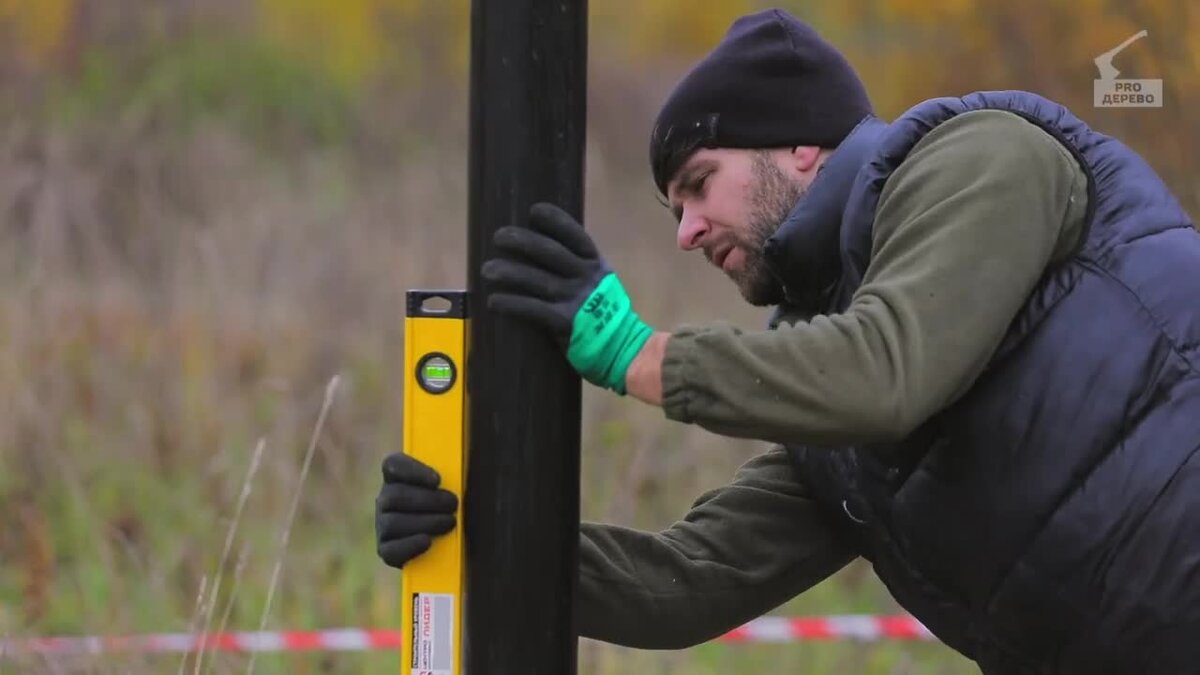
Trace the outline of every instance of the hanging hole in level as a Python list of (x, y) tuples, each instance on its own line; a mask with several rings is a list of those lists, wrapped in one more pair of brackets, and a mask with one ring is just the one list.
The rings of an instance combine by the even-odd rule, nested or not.
[(450, 311), (452, 304), (450, 300), (441, 296), (431, 296), (424, 299), (421, 306), (422, 312), (436, 314), (446, 313)]

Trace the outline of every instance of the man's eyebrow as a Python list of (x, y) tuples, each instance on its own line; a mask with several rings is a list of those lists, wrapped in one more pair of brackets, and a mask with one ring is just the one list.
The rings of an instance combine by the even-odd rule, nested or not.
[(671, 204), (671, 185), (676, 186), (676, 197), (687, 197), (695, 193), (696, 174), (716, 166), (716, 162), (709, 160), (697, 160), (688, 162), (680, 169), (676, 179), (672, 180), (667, 186), (667, 196), (666, 207), (676, 214), (676, 221), (680, 218), (679, 208)]
[(677, 193), (686, 193), (689, 187), (692, 182), (697, 171), (697, 163), (693, 162), (680, 169), (677, 179), (675, 183)]
[(694, 186), (696, 175), (710, 168), (716, 164), (710, 160), (702, 159), (691, 163), (682, 168), (679, 173), (679, 178), (677, 182), (677, 192), (688, 195)]
[[(676, 179), (672, 182), (675, 186), (675, 196), (680, 197), (685, 197), (693, 194), (697, 174), (716, 166), (714, 161), (706, 159), (687, 162), (679, 171)], [(682, 207), (672, 203), (669, 198), (664, 205), (671, 211), (677, 222), (682, 218)]]

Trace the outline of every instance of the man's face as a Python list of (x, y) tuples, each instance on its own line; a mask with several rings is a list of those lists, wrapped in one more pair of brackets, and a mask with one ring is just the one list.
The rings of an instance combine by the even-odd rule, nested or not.
[(668, 199), (679, 224), (677, 235), (679, 247), (684, 250), (702, 249), (710, 263), (720, 268), (732, 279), (747, 302), (757, 306), (777, 304), (784, 299), (782, 286), (768, 269), (763, 253), (764, 242), (772, 235), (806, 190), (804, 181), (791, 167), (789, 150), (701, 149), (692, 155), (668, 184)]

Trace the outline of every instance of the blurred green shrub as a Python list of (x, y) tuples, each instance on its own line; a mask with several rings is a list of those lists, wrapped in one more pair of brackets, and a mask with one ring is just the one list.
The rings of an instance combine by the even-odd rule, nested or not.
[(55, 118), (70, 124), (97, 118), (135, 122), (157, 122), (176, 128), (189, 129), (199, 122), (215, 118), (231, 123), (248, 136), (268, 143), (301, 140), (317, 144), (343, 143), (354, 128), (355, 99), (350, 90), (322, 72), (310, 67), (262, 41), (211, 36), (197, 36), (186, 39), (160, 43), (132, 62), (111, 50), (95, 48), (82, 57), (77, 80), (62, 83), (47, 99), (48, 110)]

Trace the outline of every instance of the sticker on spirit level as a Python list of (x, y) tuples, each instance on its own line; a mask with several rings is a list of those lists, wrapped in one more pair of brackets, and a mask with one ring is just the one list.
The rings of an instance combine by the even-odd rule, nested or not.
[(413, 620), (411, 641), (412, 649), (411, 675), (451, 675), (453, 667), (453, 630), (454, 596), (449, 594), (414, 593), (412, 601)]
[(456, 378), (456, 369), (452, 360), (445, 354), (435, 352), (424, 355), (419, 361), (416, 370), (416, 375), (419, 385), (426, 391), (432, 394), (440, 394), (450, 390), (454, 385)]

